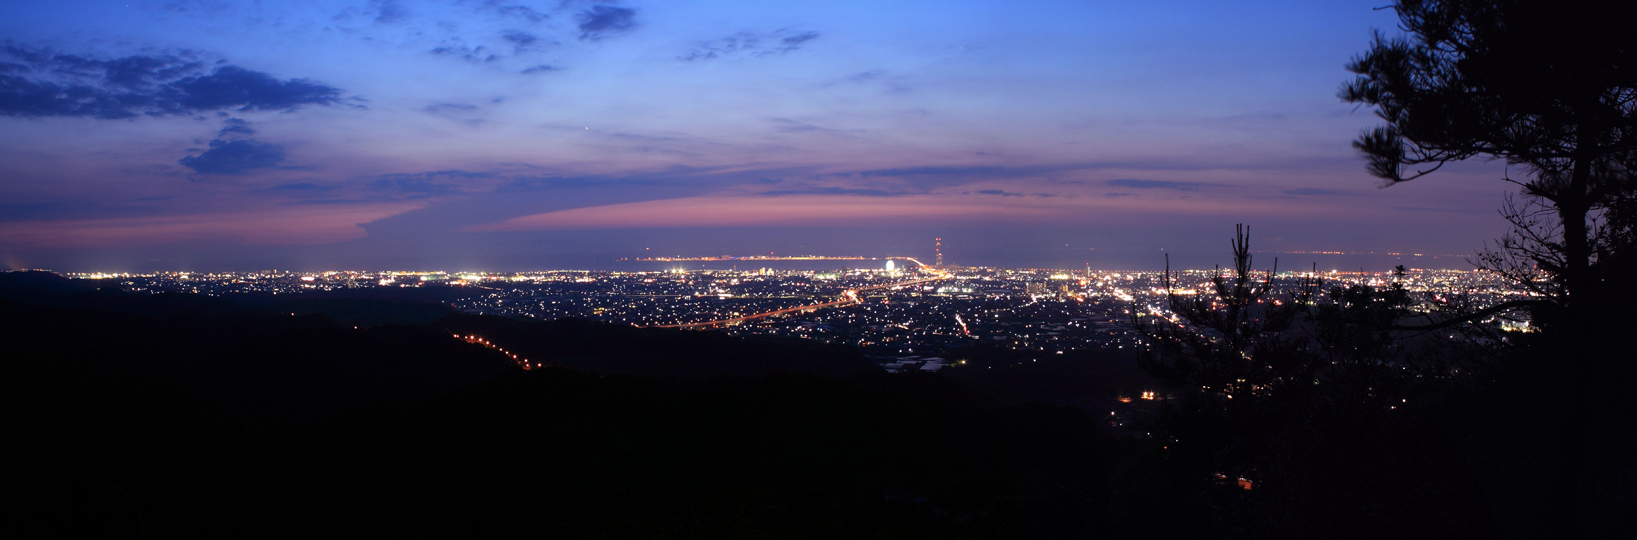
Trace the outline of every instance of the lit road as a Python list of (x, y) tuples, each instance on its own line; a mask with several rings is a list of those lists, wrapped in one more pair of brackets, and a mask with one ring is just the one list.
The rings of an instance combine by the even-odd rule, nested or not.
[(478, 344), (497, 351), (507, 356), (519, 364), (519, 366), (526, 370), (541, 366), (537, 363), (532, 363), (527, 359), (521, 358), (516, 354), (511, 352), (484, 338), (474, 335), (466, 335), (452, 334), (452, 336), (468, 343)]

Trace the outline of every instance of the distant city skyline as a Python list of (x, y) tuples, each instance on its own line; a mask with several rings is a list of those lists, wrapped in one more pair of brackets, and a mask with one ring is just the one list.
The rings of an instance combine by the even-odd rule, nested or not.
[(293, 5), (207, 1), (55, 2), (0, 7), (0, 267), (90, 271), (402, 268), (513, 270), (592, 267), (622, 258), (733, 253), (898, 254), (934, 259), (930, 238), (943, 238), (948, 263), (984, 266), (1153, 269), (1167, 252), (1196, 268), (1224, 261), (1233, 223), (1251, 224), (1257, 251), (1313, 255), (1285, 264), (1385, 268), (1412, 252), (1440, 257), (1428, 267), (1465, 268), (1461, 258), (1507, 230), (1494, 211), (1508, 188), (1502, 163), (1463, 163), (1407, 185), (1380, 190), (1348, 143), (1377, 119), (1336, 99), (1345, 61), (1366, 48), (1373, 29), (1396, 33), (1394, 15), (1367, 1), (1302, 4), (982, 2), (535, 2), (354, 0)]

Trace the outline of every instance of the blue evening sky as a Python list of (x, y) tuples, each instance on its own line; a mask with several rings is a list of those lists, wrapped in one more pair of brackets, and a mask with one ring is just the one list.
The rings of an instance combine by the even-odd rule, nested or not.
[(1419, 266), (1451, 267), (1505, 229), (1494, 211), (1506, 189), (1498, 163), (1469, 163), (1410, 184), (1380, 190), (1348, 143), (1375, 118), (1334, 98), (1348, 59), (1366, 48), (1372, 29), (1394, 30), (1394, 15), (1371, 2), (1076, 2), (382, 1), (329, 2), (121, 1), (10, 2), (0, 12), (0, 267), (75, 270), (350, 268), (518, 269), (591, 266), (623, 256), (782, 253), (927, 256), (932, 236), (942, 237), (953, 264), (1133, 268), (1159, 265), (1161, 248), (1203, 265), (1223, 259), (1233, 223), (1251, 223), (1257, 250), (1377, 252), (1378, 258), (1283, 256), (1328, 264), (1385, 266), (1387, 252), (1424, 253)]

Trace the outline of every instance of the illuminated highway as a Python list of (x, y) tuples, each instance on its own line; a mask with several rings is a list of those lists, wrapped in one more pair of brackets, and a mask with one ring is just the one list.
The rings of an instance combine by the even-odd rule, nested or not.
[(452, 334), (452, 336), (468, 343), (479, 344), (502, 353), (518, 363), (520, 367), (526, 370), (541, 366), (537, 363), (531, 363), (528, 359), (520, 358), (517, 354), (510, 352), (494, 343), (475, 335), (466, 335)]

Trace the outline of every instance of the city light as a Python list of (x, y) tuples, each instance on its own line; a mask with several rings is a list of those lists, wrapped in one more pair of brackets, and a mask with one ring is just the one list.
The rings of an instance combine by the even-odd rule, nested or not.
[[(1183, 319), (1168, 311), (1167, 296), (1210, 294), (1210, 270), (1174, 272), (1169, 292), (1156, 272), (1085, 272), (1045, 269), (1017, 269), (920, 265), (910, 258), (895, 258), (913, 263), (886, 273), (881, 267), (821, 271), (750, 268), (744, 270), (550, 271), (508, 273), (420, 271), (361, 271), (120, 274), (103, 272), (69, 275), (76, 278), (113, 280), (132, 293), (283, 294), (354, 289), (409, 290), (441, 287), (455, 297), (446, 304), (465, 313), (526, 317), (545, 320), (573, 317), (636, 326), (720, 331), (736, 335), (778, 335), (853, 345), (885, 364), (897, 362), (925, 363), (915, 351), (930, 351), (934, 355), (979, 343), (1037, 356), (1023, 361), (1032, 364), (1043, 355), (1066, 358), (1081, 351), (1141, 348), (1145, 342), (1131, 325), (1131, 307), (1138, 306), (1140, 317), (1155, 317), (1183, 328)], [(1407, 290), (1448, 296), (1459, 290), (1477, 304), (1494, 304), (1519, 297), (1493, 276), (1481, 272), (1412, 270), (1401, 280)], [(1369, 284), (1394, 278), (1386, 273), (1326, 274), (1327, 285)], [(1507, 332), (1534, 332), (1527, 320), (1495, 320)], [(1280, 279), (1303, 277), (1306, 273), (1281, 273)], [(1150, 391), (1139, 394), (1141, 400), (1159, 399)], [(483, 338), (473, 337), (474, 343), (492, 345)], [(458, 288), (467, 283), (483, 287)]]

